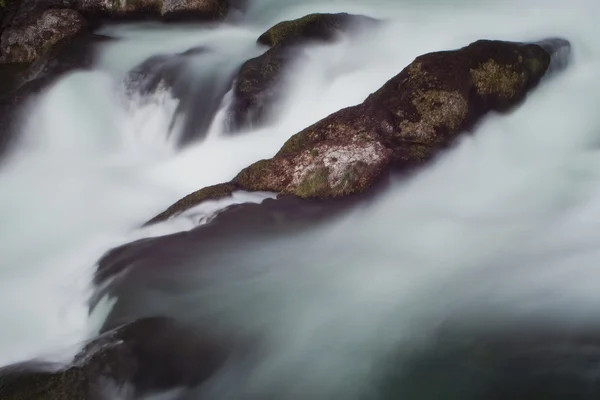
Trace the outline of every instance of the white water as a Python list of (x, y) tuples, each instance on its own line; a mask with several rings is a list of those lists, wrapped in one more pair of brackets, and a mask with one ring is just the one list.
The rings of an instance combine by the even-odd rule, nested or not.
[[(338, 254), (323, 264), (310, 260), (294, 270), (284, 268), (277, 274), (281, 287), (264, 298), (280, 305), (269, 315), (256, 314), (264, 304), (244, 303), (229, 316), (252, 315), (252, 321), (272, 338), (272, 356), (251, 378), (252, 383), (241, 387), (251, 393), (273, 387), (286, 376), (303, 376), (280, 398), (293, 398), (301, 386), (319, 394), (346, 398), (360, 391), (374, 363), (397, 342), (427, 333), (443, 316), (457, 312), (501, 312), (509, 316), (550, 314), (569, 323), (600, 317), (600, 295), (596, 287), (600, 214), (600, 118), (596, 110), (600, 100), (600, 30), (597, 26), (600, 4), (594, 0), (552, 1), (462, 1), (450, 6), (410, 1), (361, 1), (315, 2), (250, 0), (251, 6), (241, 26), (225, 26), (212, 30), (195, 27), (108, 28), (124, 41), (106, 48), (97, 71), (73, 74), (60, 81), (31, 107), (20, 144), (0, 171), (0, 216), (4, 222), (0, 228), (0, 365), (41, 355), (56, 354), (66, 358), (97, 329), (99, 318), (89, 318), (86, 303), (95, 262), (103, 252), (120, 243), (157, 232), (137, 231), (136, 227), (188, 193), (207, 185), (226, 181), (251, 162), (272, 155), (291, 134), (334, 111), (359, 102), (423, 52), (459, 47), (481, 38), (531, 40), (562, 35), (573, 43), (574, 60), (566, 72), (541, 87), (511, 116), (489, 117), (474, 137), (462, 140), (460, 146), (408, 183), (399, 185), (371, 209), (355, 211), (349, 218), (310, 236), (302, 250), (290, 244), (283, 247), (300, 259), (307, 246)], [(253, 43), (262, 31), (280, 20), (316, 11), (360, 12), (389, 19), (390, 23), (367, 38), (306, 50), (308, 59), (294, 70), (283, 113), (267, 128), (228, 139), (215, 131), (208, 140), (179, 151), (166, 141), (164, 102), (151, 103), (144, 109), (126, 110), (118, 89), (125, 72), (152, 54), (177, 52), (206, 43), (240, 61), (261, 52)], [(189, 222), (176, 221), (158, 228), (160, 233), (190, 228)], [(350, 351), (360, 345), (364, 352), (352, 356)], [(350, 378), (356, 385), (341, 385)]]

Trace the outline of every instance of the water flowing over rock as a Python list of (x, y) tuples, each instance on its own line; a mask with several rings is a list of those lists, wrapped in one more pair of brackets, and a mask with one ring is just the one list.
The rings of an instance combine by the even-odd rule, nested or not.
[(97, 45), (110, 41), (110, 37), (95, 34), (84, 31), (74, 36), (65, 38), (47, 50), (44, 56), (31, 63), (18, 63), (0, 64), (0, 156), (6, 150), (14, 136), (14, 132), (20, 124), (20, 112), (23, 105), (34, 96), (38, 94), (66, 73), (79, 69), (90, 69), (93, 63)]
[(262, 124), (271, 114), (280, 96), (280, 91), (290, 65), (302, 56), (301, 47), (309, 44), (330, 42), (336, 39), (341, 33), (363, 32), (376, 24), (377, 20), (368, 17), (343, 13), (337, 14), (311, 14), (296, 20), (284, 21), (274, 26), (259, 37), (257, 43), (272, 47), (263, 54), (244, 63), (239, 72), (234, 88), (234, 101), (231, 107), (228, 125), (228, 129), (235, 132), (253, 126)]
[[(196, 47), (181, 53), (156, 55), (146, 60), (129, 72), (125, 81), (125, 89), (127, 96), (137, 104), (152, 101), (154, 96), (159, 96), (166, 93), (179, 101), (170, 122), (169, 134), (178, 134), (177, 141), (180, 146), (205, 137), (223, 98), (231, 86), (236, 65), (220, 58), (212, 49), (205, 47)], [(203, 73), (207, 75), (216, 70), (221, 71), (222, 75), (214, 79), (199, 79), (198, 75)], [(227, 70), (232, 72), (226, 75)]]
[(265, 191), (291, 194), (304, 198), (328, 198), (360, 193), (372, 185), (388, 167), (409, 171), (431, 160), (437, 153), (451, 145), (461, 132), (468, 131), (489, 111), (504, 112), (516, 106), (525, 99), (527, 93), (536, 86), (552, 65), (559, 70), (566, 67), (570, 46), (568, 40), (554, 39), (540, 42), (544, 44), (481, 40), (457, 50), (434, 52), (417, 57), (413, 62), (359, 105), (343, 109), (308, 127), (290, 138), (273, 158), (259, 161), (241, 171), (231, 182), (239, 189), (250, 191)]
[(209, 378), (226, 361), (228, 352), (221, 342), (215, 339), (203, 337), (187, 326), (169, 318), (155, 317), (141, 319), (107, 332), (87, 344), (71, 365), (65, 367), (31, 362), (0, 368), (0, 397), (4, 400), (20, 400), (29, 399), (52, 400), (113, 399), (108, 393), (103, 393), (107, 386), (114, 388), (116, 392), (131, 395), (124, 398), (136, 398), (145, 394), (181, 387), (197, 385)]

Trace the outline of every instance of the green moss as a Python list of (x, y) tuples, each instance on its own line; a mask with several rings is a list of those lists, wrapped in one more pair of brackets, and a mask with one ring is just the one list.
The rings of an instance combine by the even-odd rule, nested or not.
[(166, 220), (171, 217), (198, 205), (206, 201), (221, 199), (230, 196), (236, 188), (235, 184), (225, 183), (206, 187), (187, 196), (177, 202), (165, 211), (145, 224), (148, 225)]
[(509, 65), (500, 65), (494, 59), (490, 59), (475, 69), (471, 69), (470, 73), (474, 84), (477, 90), (480, 95), (495, 95), (509, 99), (515, 97), (521, 90), (525, 82), (525, 76), (515, 71), (516, 67)]
[(313, 148), (310, 152), (311, 156), (314, 158), (318, 156), (319, 154), (318, 150), (314, 149)]
[(274, 190), (272, 189), (265, 188), (264, 181), (264, 177), (272, 172), (272, 160), (261, 160), (244, 169), (234, 178), (232, 182), (246, 190), (252, 191), (269, 190)]
[(318, 167), (306, 174), (306, 175), (296, 189), (295, 194), (300, 197), (304, 198), (319, 197), (329, 197), (331, 194), (331, 189), (328, 182), (329, 170), (327, 167)]
[(283, 43), (293, 37), (298, 36), (305, 25), (323, 18), (326, 14), (310, 14), (299, 19), (280, 22), (271, 28), (269, 30), (259, 37), (258, 42), (270, 46), (275, 46)]

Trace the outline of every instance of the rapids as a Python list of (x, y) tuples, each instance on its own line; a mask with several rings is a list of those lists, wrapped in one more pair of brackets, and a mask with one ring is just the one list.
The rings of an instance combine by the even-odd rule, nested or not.
[[(190, 230), (230, 203), (261, 202), (272, 195), (239, 193), (232, 199), (212, 203), (155, 226), (139, 228), (146, 221), (191, 191), (231, 179), (240, 169), (257, 160), (272, 156), (292, 134), (341, 108), (357, 104), (422, 53), (457, 48), (481, 38), (524, 41), (560, 36), (571, 40), (574, 58), (566, 71), (543, 82), (519, 108), (507, 115), (489, 115), (472, 136), (464, 136), (456, 147), (409, 180), (397, 180), (370, 204), (353, 208), (326, 223), (275, 239), (258, 236), (248, 246), (235, 247), (207, 292), (188, 290), (165, 302), (176, 309), (183, 304), (190, 310), (186, 318), (212, 321), (217, 310), (222, 328), (261, 336), (266, 342), (263, 357), (248, 372), (226, 371), (205, 394), (209, 398), (255, 399), (278, 393), (279, 399), (366, 399), (378, 377), (378, 369), (392, 351), (422, 346), (440, 325), (451, 319), (470, 324), (506, 324), (541, 320), (572, 328), (600, 322), (600, 246), (600, 40), (600, 3), (594, 0), (460, 0), (450, 5), (432, 1), (396, 0), (249, 0), (246, 11), (219, 26), (138, 24), (103, 26), (101, 33), (120, 39), (102, 46), (94, 71), (70, 73), (28, 104), (18, 142), (0, 166), (0, 219), (0, 366), (36, 357), (68, 361), (99, 330), (116, 299), (105, 299), (90, 314), (89, 301), (95, 291), (93, 276), (101, 256), (111, 248), (137, 239)], [(312, 12), (351, 12), (382, 18), (387, 22), (370, 34), (354, 38), (342, 37), (335, 44), (310, 47), (289, 74), (281, 111), (266, 127), (230, 136), (223, 133), (223, 116), (229, 93), (201, 105), (218, 109), (202, 133), (171, 124), (179, 104), (166, 90), (132, 98), (125, 95), (127, 73), (151, 56), (207, 47), (211, 54), (192, 57), (184, 75), (193, 89), (216, 79), (227, 83), (232, 72), (245, 60), (261, 53), (255, 38), (275, 23)], [(179, 263), (198, 263), (192, 251)]]

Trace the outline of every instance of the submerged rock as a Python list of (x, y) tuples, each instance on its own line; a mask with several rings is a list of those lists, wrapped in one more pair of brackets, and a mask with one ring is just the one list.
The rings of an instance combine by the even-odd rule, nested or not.
[(35, 61), (43, 55), (53, 46), (65, 38), (73, 36), (77, 34), (86, 28), (86, 22), (82, 15), (76, 11), (68, 9), (53, 9), (43, 12), (31, 25), (20, 27), (9, 28), (3, 32), (0, 43), (0, 63), (27, 63)]
[(216, 340), (201, 336), (189, 327), (169, 318), (155, 317), (141, 319), (107, 332), (86, 345), (70, 366), (62, 367), (36, 362), (29, 362), (10, 366), (0, 369), (0, 397), (4, 400), (21, 400), (28, 399), (53, 400), (112, 399), (109, 393), (103, 393), (107, 386), (122, 392), (137, 396), (158, 391), (197, 385), (211, 377), (227, 359), (227, 350)]
[(273, 47), (262, 55), (247, 61), (240, 69), (234, 88), (234, 100), (230, 109), (228, 125), (229, 131), (237, 131), (263, 123), (268, 119), (281, 95), (281, 88), (290, 65), (301, 57), (302, 53), (297, 47), (315, 43), (322, 43), (331, 42), (343, 32), (359, 32), (375, 24), (377, 20), (364, 16), (342, 13), (338, 14), (312, 14), (296, 20), (281, 22), (270, 29), (258, 38), (258, 43)]

